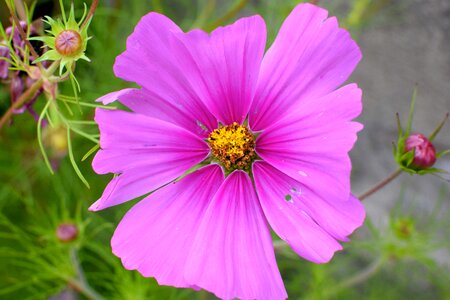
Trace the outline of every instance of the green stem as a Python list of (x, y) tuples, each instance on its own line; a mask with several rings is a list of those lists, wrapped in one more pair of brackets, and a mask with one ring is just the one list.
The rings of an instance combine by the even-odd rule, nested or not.
[(360, 272), (346, 279), (340, 283), (335, 286), (328, 289), (324, 292), (324, 296), (330, 296), (335, 294), (344, 289), (349, 288), (364, 282), (377, 273), (381, 268), (384, 264), (386, 260), (382, 257), (381, 257), (375, 261)]
[(209, 0), (211, 1), (207, 1), (206, 5), (204, 5), (201, 11), (196, 18), (191, 26), (190, 30), (197, 28), (202, 28), (207, 20), (211, 15), (213, 12), (216, 5), (216, 0)]
[(209, 31), (214, 29), (219, 26), (223, 24), (234, 17), (235, 16), (245, 7), (249, 0), (239, 0), (223, 15), (218, 18), (207, 26), (206, 25), (206, 30)]
[[(36, 60), (39, 56), (36, 52), (31, 44), (28, 39), (27, 35), (20, 24), (20, 21), (17, 16), (10, 4), (9, 5), (7, 1), (6, 3), (8, 8), (10, 12), (10, 14), (12, 18), (16, 28), (18, 30), (21, 37), (23, 41), (24, 41), (30, 52), (33, 56)], [(40, 62), (36, 63), (36, 64), (43, 73), (44, 69), (44, 68)]]
[(0, 130), (12, 116), (14, 111), (22, 106), (33, 97), (38, 90), (42, 87), (43, 83), (44, 82), (42, 78), (38, 80), (27, 90), (16, 100), (0, 119)]
[(402, 170), (400, 168), (392, 173), (387, 177), (378, 183), (374, 186), (369, 189), (368, 190), (357, 197), (361, 201), (375, 193), (380, 190), (389, 183), (396, 178), (402, 173)]
[(90, 20), (93, 16), (97, 7), (98, 3), (98, 0), (93, 0), (92, 4), (91, 5), (88, 13), (85, 19), (80, 27), (80, 30), (82, 30)]
[(443, 119), (439, 124), (437, 127), (428, 138), (430, 142), (433, 141), (436, 136), (440, 131), (445, 124), (447, 120), (449, 117), (449, 113), (447, 112)]
[(24, 4), (22, 0), (14, 0), (16, 10), (20, 18), (25, 21), (26, 19), (27, 21), (27, 16), (25, 11)]
[(68, 280), (68, 285), (73, 289), (79, 293), (82, 294), (91, 300), (103, 300), (104, 298), (100, 295), (91, 287), (90, 287), (85, 278), (83, 270), (79, 261), (78, 256), (77, 249), (72, 248), (70, 254), (71, 252), (71, 259), (77, 273), (77, 279), (73, 278)]
[(159, 0), (152, 0), (151, 2), (153, 9), (153, 11), (163, 14), (164, 13), (164, 9), (162, 4), (161, 2), (163, 1)]
[(69, 286), (77, 292), (83, 295), (87, 298), (91, 300), (103, 300), (104, 298), (100, 295), (88, 285), (80, 281), (75, 279), (72, 279), (68, 281)]
[(54, 75), (53, 74), (57, 69), (60, 63), (59, 59), (58, 61), (54, 61), (45, 71), (45, 73), (44, 73), (46, 78), (50, 78)]

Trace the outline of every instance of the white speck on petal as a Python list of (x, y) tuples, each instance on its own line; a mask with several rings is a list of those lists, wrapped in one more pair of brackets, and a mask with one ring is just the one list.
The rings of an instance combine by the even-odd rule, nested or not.
[(298, 170), (298, 174), (304, 177), (307, 177), (308, 176), (305, 172), (300, 170), (299, 172)]

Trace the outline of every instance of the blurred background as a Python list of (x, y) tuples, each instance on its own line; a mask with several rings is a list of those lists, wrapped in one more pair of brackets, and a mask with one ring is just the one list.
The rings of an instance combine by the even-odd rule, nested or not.
[[(98, 198), (111, 177), (95, 175), (90, 166), (91, 158), (80, 160), (96, 144), (80, 136), (73, 135), (71, 141), (73, 156), (90, 186), (86, 187), (77, 176), (69, 160), (67, 138), (55, 130), (43, 129), (43, 142), (56, 174), (51, 175), (42, 158), (37, 141), (36, 120), (29, 112), (14, 115), (12, 122), (0, 130), (0, 299), (215, 299), (210, 293), (157, 286), (155, 279), (143, 278), (136, 272), (125, 270), (118, 259), (111, 252), (109, 241), (116, 225), (136, 200), (93, 214), (86, 209)], [(364, 111), (359, 119), (365, 126), (353, 151), (353, 192), (358, 195), (396, 169), (391, 144), (397, 137), (395, 117), (397, 111), (405, 125), (414, 84), (419, 85), (413, 131), (429, 135), (450, 108), (450, 0), (320, 0), (318, 4), (337, 16), (342, 26), (348, 28), (361, 47), (364, 57), (350, 80), (358, 83), (364, 92)], [(277, 259), (290, 299), (450, 299), (450, 201), (449, 182), (432, 175), (414, 177), (403, 173), (396, 181), (364, 201), (368, 216), (365, 226), (359, 230), (329, 264), (317, 265), (301, 259), (280, 243), (276, 243)], [(91, 37), (86, 53), (92, 62), (77, 62), (75, 74), (81, 86), (80, 99), (85, 102), (92, 102), (101, 95), (126, 87), (128, 83), (115, 78), (112, 69), (115, 57), (125, 49), (126, 38), (143, 15), (152, 10), (166, 14), (186, 31), (199, 27), (209, 31), (217, 26), (227, 24), (242, 16), (257, 14), (264, 16), (269, 32), (268, 44), (272, 42), (282, 22), (299, 1), (241, 0), (230, 1), (208, 0), (186, 1), (101, 0), (88, 33)], [(33, 20), (60, 14), (59, 1), (36, 1)], [(11, 106), (9, 84), (4, 80), (0, 86), (0, 116)], [(436, 150), (450, 149), (450, 123), (446, 125), (435, 141)], [(11, 24), (5, 2), (0, 2), (0, 16), (4, 29)], [(74, 112), (80, 120), (93, 120), (93, 109), (85, 106), (81, 112)], [(72, 95), (72, 86), (67, 81), (59, 86), (61, 94)], [(95, 136), (97, 128), (91, 124), (79, 124), (81, 129)], [(74, 0), (76, 16), (80, 18), (83, 12), (83, 1)], [(438, 160), (438, 166), (450, 171), (450, 158)], [(34, 104), (36, 112), (42, 110), (45, 101), (43, 97)], [(64, 1), (67, 12), (70, 1)]]

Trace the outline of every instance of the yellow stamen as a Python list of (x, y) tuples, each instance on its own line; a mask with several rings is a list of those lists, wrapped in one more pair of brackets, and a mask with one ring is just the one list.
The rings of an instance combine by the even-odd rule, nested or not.
[(255, 140), (249, 129), (235, 122), (233, 124), (216, 129), (210, 134), (207, 140), (211, 149), (212, 155), (221, 162), (224, 167), (229, 170), (240, 169), (245, 169), (249, 167), (255, 156), (254, 145), (255, 147)]

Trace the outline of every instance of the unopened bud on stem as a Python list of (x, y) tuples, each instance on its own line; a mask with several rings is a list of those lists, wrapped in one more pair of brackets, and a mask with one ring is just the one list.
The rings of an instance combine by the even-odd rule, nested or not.
[(72, 241), (76, 239), (78, 235), (78, 229), (76, 225), (75, 224), (67, 223), (63, 223), (58, 226), (56, 230), (56, 235), (59, 241), (66, 243)]
[(82, 39), (80, 35), (77, 31), (73, 30), (64, 30), (57, 35), (55, 39), (55, 48), (58, 53), (65, 56), (74, 56), (79, 54), (82, 49)]
[(424, 169), (429, 168), (433, 166), (436, 161), (436, 151), (433, 145), (424, 135), (420, 134), (412, 134), (406, 139), (405, 146), (405, 151), (409, 152), (410, 151), (414, 151), (414, 158), (412, 164), (413, 168)]

